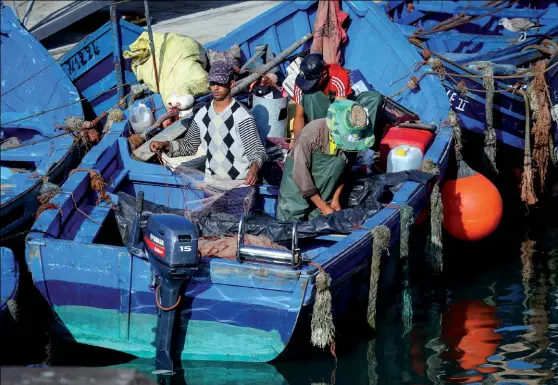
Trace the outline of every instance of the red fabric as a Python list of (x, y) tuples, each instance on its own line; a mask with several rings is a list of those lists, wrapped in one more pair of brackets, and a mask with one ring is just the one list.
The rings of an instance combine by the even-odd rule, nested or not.
[[(328, 81), (324, 89), (320, 89), (327, 95), (332, 94), (343, 97), (352, 94), (349, 75), (344, 68), (337, 64), (325, 65), (328, 72)], [(300, 104), (302, 100), (303, 91), (295, 84), (294, 88), (293, 101), (298, 104)]]
[(347, 35), (343, 25), (348, 19), (349, 15), (340, 9), (340, 1), (336, 0), (321, 0), (318, 7), (317, 16), (314, 25), (314, 33), (313, 42), (311, 48), (312, 53), (322, 53), (326, 64), (343, 64), (341, 52), (341, 45), (347, 41)]

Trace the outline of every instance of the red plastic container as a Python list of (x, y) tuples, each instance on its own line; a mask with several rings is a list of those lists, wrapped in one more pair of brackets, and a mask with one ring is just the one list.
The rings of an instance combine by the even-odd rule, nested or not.
[(380, 142), (380, 158), (379, 165), (383, 168), (385, 168), (387, 163), (387, 157), (391, 149), (403, 144), (419, 148), (424, 155), (434, 139), (434, 133), (424, 130), (410, 128), (392, 127)]

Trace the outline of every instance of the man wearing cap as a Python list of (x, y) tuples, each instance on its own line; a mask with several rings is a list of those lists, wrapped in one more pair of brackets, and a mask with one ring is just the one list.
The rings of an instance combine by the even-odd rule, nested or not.
[(343, 176), (348, 164), (347, 152), (357, 152), (371, 147), (374, 143), (374, 128), (369, 119), (365, 108), (356, 102), (348, 100), (338, 100), (331, 104), (327, 111), (327, 117), (312, 121), (306, 125), (296, 138), (293, 147), (289, 152), (284, 165), (283, 175), (280, 187), (277, 210), (277, 219), (284, 221), (303, 220), (312, 219), (320, 215), (326, 215), (342, 209), (339, 200), (343, 187)]
[[(332, 102), (344, 99), (353, 98), (349, 75), (343, 67), (337, 64), (325, 64), (322, 54), (312, 53), (304, 58), (300, 65), (300, 71), (296, 79), (294, 90), (293, 100), (297, 105), (293, 125), (293, 129), (295, 137), (307, 123), (317, 119), (325, 118), (328, 109)], [(373, 124), (382, 103), (382, 95), (376, 91), (367, 91), (362, 93), (356, 98), (357, 102), (366, 108)]]
[(207, 177), (224, 180), (244, 180), (247, 185), (254, 185), (257, 181), (259, 172), (266, 156), (254, 119), (248, 109), (231, 96), (231, 90), (234, 85), (234, 68), (232, 63), (228, 61), (218, 61), (213, 64), (208, 75), (208, 80), (213, 98), (210, 104), (201, 108), (195, 115), (184, 138), (169, 142), (151, 142), (150, 147), (151, 151), (155, 152), (163, 150), (171, 157), (195, 155), (200, 144), (204, 147), (206, 154), (205, 172)]

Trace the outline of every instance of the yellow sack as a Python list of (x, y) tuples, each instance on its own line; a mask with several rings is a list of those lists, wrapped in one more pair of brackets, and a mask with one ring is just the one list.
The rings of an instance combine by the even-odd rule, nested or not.
[[(160, 92), (166, 106), (168, 98), (175, 94), (179, 96), (189, 94), (196, 96), (207, 94), (209, 90), (206, 72), (203, 65), (206, 61), (204, 48), (196, 41), (188, 37), (173, 33), (154, 32), (153, 35), (159, 81)], [(148, 33), (144, 31), (136, 41), (130, 45), (130, 50), (123, 53), (123, 58), (132, 59), (132, 69), (138, 80), (144, 82), (153, 92), (157, 92), (157, 88), (150, 47)]]

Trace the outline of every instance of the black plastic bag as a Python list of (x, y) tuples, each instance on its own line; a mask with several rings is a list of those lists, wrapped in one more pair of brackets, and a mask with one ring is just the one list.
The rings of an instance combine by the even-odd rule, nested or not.
[[(412, 181), (426, 185), (433, 175), (414, 170), (395, 173), (377, 175), (357, 181), (350, 191), (348, 208), (334, 213), (298, 223), (298, 238), (306, 238), (328, 234), (349, 234), (383, 207), (383, 203), (391, 201), (393, 195), (405, 181)], [(252, 235), (263, 235), (275, 242), (290, 241), (292, 232), (292, 223), (279, 221), (267, 215), (251, 215), (246, 218), (246, 233)], [(213, 236), (237, 233), (240, 217), (226, 213), (210, 211), (199, 218), (196, 224), (199, 236)], [(128, 240), (131, 227), (135, 216), (136, 198), (124, 192), (119, 192), (119, 209), (116, 214), (117, 223), (125, 245)], [(145, 219), (153, 213), (168, 213), (185, 216), (184, 210), (173, 209), (144, 200), (144, 211), (141, 218)]]

